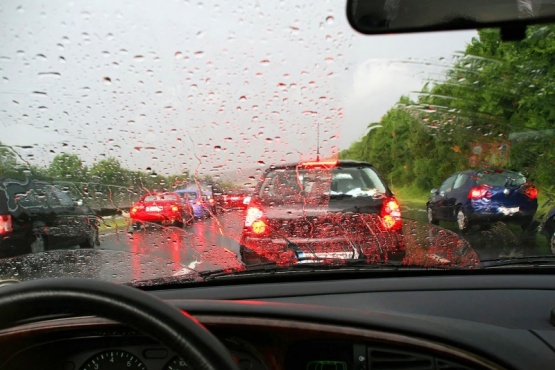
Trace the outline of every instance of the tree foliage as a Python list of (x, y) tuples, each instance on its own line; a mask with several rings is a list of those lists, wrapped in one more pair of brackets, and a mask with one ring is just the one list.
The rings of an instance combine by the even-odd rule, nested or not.
[[(555, 183), (555, 171), (552, 170), (555, 158), (555, 25), (542, 25), (529, 28), (527, 38), (519, 42), (502, 42), (498, 30), (482, 30), (467, 46), (465, 53), (458, 58), (442, 81), (425, 85), (416, 102), (404, 97), (377, 123), (381, 128), (372, 130), (361, 139), (340, 153), (340, 158), (350, 158), (372, 162), (395, 186), (415, 186), (421, 189), (428, 189), (438, 186), (440, 181), (451, 173), (474, 166), (486, 167), (501, 166), (527, 173), (532, 180), (543, 186), (548, 187)], [(478, 155), (472, 150), (477, 144), (489, 149)], [(507, 153), (499, 148), (508, 148)]]

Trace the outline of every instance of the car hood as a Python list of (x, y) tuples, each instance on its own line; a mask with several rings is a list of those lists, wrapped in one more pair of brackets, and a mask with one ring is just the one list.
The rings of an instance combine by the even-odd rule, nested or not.
[(164, 279), (173, 279), (177, 278), (181, 281), (196, 281), (201, 280), (200, 275), (193, 270), (171, 261), (167, 261), (153, 256), (112, 250), (76, 250), (54, 250), (40, 253), (24, 255), (0, 260), (0, 280), (14, 280), (23, 281), (47, 278), (59, 278), (64, 277), (97, 279), (117, 283), (128, 283), (136, 286), (149, 285), (151, 281), (159, 283)]

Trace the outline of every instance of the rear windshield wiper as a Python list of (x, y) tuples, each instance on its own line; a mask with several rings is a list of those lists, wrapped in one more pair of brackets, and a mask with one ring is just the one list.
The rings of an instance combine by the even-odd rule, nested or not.
[(329, 197), (331, 199), (337, 199), (350, 198), (354, 197), (352, 195), (348, 194), (340, 193), (342, 194), (330, 194)]

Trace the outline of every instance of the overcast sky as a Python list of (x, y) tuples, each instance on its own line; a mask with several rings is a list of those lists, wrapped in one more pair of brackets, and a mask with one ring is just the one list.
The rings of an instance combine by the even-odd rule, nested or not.
[(127, 168), (142, 170), (151, 167), (161, 173), (175, 173), (187, 169), (213, 174), (224, 171), (315, 157), (318, 126), (322, 157), (330, 156), (363, 136), (369, 123), (377, 121), (404, 94), (419, 90), (427, 79), (438, 79), (452, 62), (453, 53), (462, 51), (476, 32), (401, 36), (361, 36), (350, 29), (346, 20), (343, 1), (317, 1), (311, 6), (302, 1), (222, 1), (220, 5), (181, 0), (155, 1), (23, 1), (3, 0), (0, 4), (0, 139), (3, 143), (18, 146), (17, 151), (32, 163), (45, 166), (58, 153), (77, 153), (89, 165), (108, 156), (117, 157)]

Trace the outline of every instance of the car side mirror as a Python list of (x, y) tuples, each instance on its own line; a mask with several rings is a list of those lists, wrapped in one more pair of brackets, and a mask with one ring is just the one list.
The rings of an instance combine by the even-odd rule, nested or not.
[(432, 189), (430, 193), (433, 195), (437, 195), (438, 193), (438, 189), (434, 188), (435, 189)]
[(82, 199), (77, 199), (79, 200), (74, 201), (74, 205), (80, 207), (84, 205), (84, 203)]

